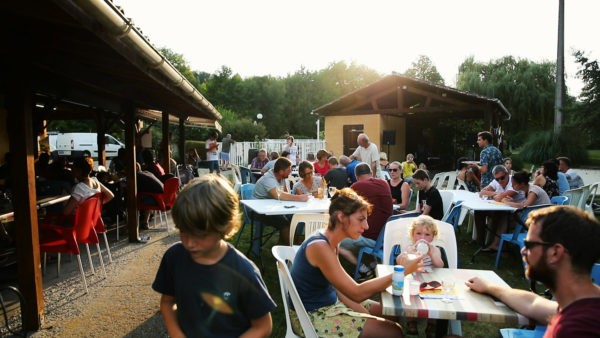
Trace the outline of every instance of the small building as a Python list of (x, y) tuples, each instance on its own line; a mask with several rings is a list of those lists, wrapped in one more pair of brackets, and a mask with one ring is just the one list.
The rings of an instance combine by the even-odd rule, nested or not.
[(351, 155), (357, 146), (357, 135), (365, 132), (381, 151), (388, 153), (388, 160), (403, 161), (407, 153), (413, 153), (418, 163), (426, 163), (430, 169), (452, 169), (456, 158), (466, 155), (473, 159), (477, 157), (476, 135), (478, 131), (489, 130), (494, 136), (494, 144), (502, 144), (503, 132), (502, 122), (511, 116), (500, 100), (456, 89), (398, 75), (392, 74), (376, 82), (341, 97), (314, 110), (313, 113), (325, 117), (325, 138), (327, 142), (327, 148), (337, 154)]

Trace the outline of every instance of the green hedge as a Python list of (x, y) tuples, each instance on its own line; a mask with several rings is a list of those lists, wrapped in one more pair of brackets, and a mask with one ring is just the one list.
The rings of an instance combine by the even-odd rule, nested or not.
[(198, 154), (202, 160), (206, 160), (206, 154), (205, 145), (206, 145), (205, 141), (186, 140), (185, 142), (185, 146), (184, 146), (186, 157), (190, 149), (196, 148)]
[(552, 130), (544, 131), (533, 133), (524, 145), (520, 152), (520, 157), (525, 161), (538, 165), (546, 160), (562, 156), (568, 157), (571, 161), (573, 165), (584, 164), (588, 162), (588, 155), (585, 149), (581, 134), (574, 130), (569, 130), (564, 127), (558, 135), (554, 134)]

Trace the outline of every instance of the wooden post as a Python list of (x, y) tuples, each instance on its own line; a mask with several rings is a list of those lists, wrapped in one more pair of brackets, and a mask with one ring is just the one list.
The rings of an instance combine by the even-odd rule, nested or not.
[(136, 111), (132, 103), (128, 102), (123, 106), (125, 117), (125, 132), (126, 154), (126, 165), (127, 195), (127, 211), (128, 215), (127, 220), (128, 236), (129, 242), (135, 242), (138, 240), (139, 232), (138, 227), (137, 194), (136, 167), (136, 153), (137, 151), (135, 143), (136, 135)]
[(162, 134), (161, 147), (160, 151), (162, 156), (161, 157), (161, 164), (166, 173), (171, 173), (170, 162), (170, 151), (169, 153), (170, 146), (169, 141), (170, 143), (169, 132), (169, 113), (162, 111)]
[(106, 124), (105, 120), (104, 115), (101, 111), (96, 112), (97, 134), (98, 156), (97, 160), (99, 165), (106, 167), (106, 157), (105, 142)]
[[(9, 127), (9, 135), (10, 151), (12, 155), (13, 201), (17, 248), (18, 284), (26, 303), (26, 312), (22, 313), (24, 326), (27, 331), (36, 331), (41, 328), (44, 306), (42, 277), (40, 265), (39, 235), (38, 230), (34, 162), (34, 147), (32, 127), (32, 109), (33, 105), (31, 92), (25, 81), (30, 78), (25, 74), (14, 74), (7, 98), (7, 120)], [(21, 67), (12, 66), (20, 70)]]
[(185, 120), (183, 118), (179, 118), (179, 137), (178, 141), (179, 155), (181, 163), (185, 165), (186, 163), (186, 156), (187, 156), (184, 148), (185, 146), (185, 129), (184, 124)]

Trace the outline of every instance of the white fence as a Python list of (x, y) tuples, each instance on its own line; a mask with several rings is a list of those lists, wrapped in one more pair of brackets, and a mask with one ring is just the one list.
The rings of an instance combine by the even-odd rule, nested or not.
[[(231, 145), (230, 156), (230, 162), (236, 165), (247, 166), (252, 159), (248, 159), (249, 149), (258, 149), (265, 148), (268, 156), (273, 151), (282, 152), (286, 144), (286, 139), (267, 139), (256, 142), (237, 142)], [(306, 155), (310, 152), (316, 155), (317, 151), (320, 149), (326, 149), (326, 143), (324, 140), (308, 139), (296, 139), (295, 143), (298, 148), (298, 156), (302, 159), (306, 159)], [(221, 144), (219, 144), (219, 149), (221, 149)]]

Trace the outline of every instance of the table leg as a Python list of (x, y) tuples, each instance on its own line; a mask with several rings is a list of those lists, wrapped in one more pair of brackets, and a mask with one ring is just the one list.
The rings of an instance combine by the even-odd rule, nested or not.
[(255, 228), (254, 223), (255, 216), (253, 212), (250, 213), (251, 221), (251, 232), (252, 240), (248, 255), (251, 254), (258, 258), (260, 266), (261, 271), (264, 271), (264, 267), (262, 259), (261, 251), (262, 243), (263, 223), (262, 221), (257, 224)]

